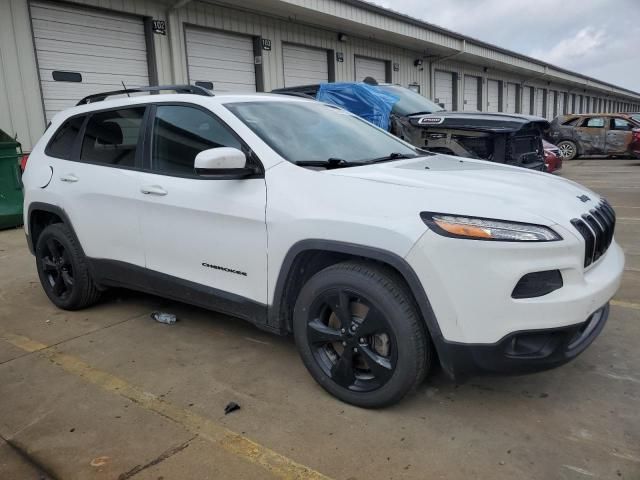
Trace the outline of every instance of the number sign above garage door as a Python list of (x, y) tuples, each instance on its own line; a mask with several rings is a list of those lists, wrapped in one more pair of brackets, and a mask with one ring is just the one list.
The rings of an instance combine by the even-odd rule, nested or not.
[(256, 81), (254, 57), (253, 37), (241, 35), (226, 32), (187, 27), (185, 31), (187, 57), (188, 75), (190, 83), (201, 82), (213, 82), (213, 92), (256, 92)]
[[(149, 85), (146, 44), (142, 19), (98, 10), (91, 10), (73, 7), (63, 3), (59, 4), (34, 2), (31, 6), (33, 32), (46, 117), (48, 121), (58, 112), (74, 105), (82, 98), (91, 94), (112, 90), (122, 89), (122, 81), (128, 87)], [(55, 75), (64, 80), (78, 80), (78, 72), (82, 82), (55, 81), (52, 72), (73, 72)]]

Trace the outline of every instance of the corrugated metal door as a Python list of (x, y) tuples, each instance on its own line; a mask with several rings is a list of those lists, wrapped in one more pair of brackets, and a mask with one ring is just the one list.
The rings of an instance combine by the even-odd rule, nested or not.
[(540, 89), (536, 89), (535, 96), (535, 109), (534, 114), (538, 116), (544, 116), (544, 90), (539, 88)]
[(522, 113), (525, 114), (531, 114), (531, 92), (532, 88), (530, 87), (524, 87), (523, 89), (522, 102)]
[(562, 115), (565, 113), (566, 95), (568, 95), (564, 92), (560, 92), (559, 96), (558, 107), (558, 115)]
[(328, 64), (327, 51), (313, 48), (290, 44), (283, 44), (284, 87), (287, 87), (328, 82)]
[(487, 80), (487, 112), (499, 112), (499, 82), (495, 80)]
[(187, 27), (185, 31), (188, 74), (190, 83), (201, 82), (213, 82), (214, 92), (256, 92), (256, 84), (253, 45), (253, 37), (224, 32)]
[(557, 108), (557, 102), (556, 98), (557, 92), (551, 90), (547, 91), (547, 101), (546, 116), (547, 120), (552, 120), (554, 117), (554, 112)]
[(453, 75), (451, 72), (435, 71), (435, 75), (434, 92), (435, 92), (434, 99), (435, 103), (443, 105), (445, 110), (449, 111), (453, 110)]
[[(58, 112), (74, 105), (84, 96), (105, 91), (122, 89), (122, 81), (128, 87), (149, 85), (146, 45), (142, 19), (102, 11), (74, 7), (63, 4), (33, 2), (30, 6), (36, 53), (46, 117), (48, 121)], [(78, 72), (82, 77), (82, 82), (63, 82), (53, 80), (53, 71)]]
[(355, 56), (355, 81), (362, 81), (367, 77), (373, 77), (377, 82), (382, 83), (386, 82), (386, 62), (383, 60)]
[(510, 83), (506, 83), (506, 113), (516, 113), (516, 105), (517, 85), (514, 83), (508, 82)]
[(478, 98), (479, 86), (480, 78), (475, 76), (465, 75), (464, 78), (464, 90), (463, 111), (478, 111)]

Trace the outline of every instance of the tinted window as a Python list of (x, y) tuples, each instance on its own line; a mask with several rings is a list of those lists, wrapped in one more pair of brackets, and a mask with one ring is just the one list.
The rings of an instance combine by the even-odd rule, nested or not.
[(72, 154), (72, 150), (76, 139), (79, 133), (81, 127), (86, 117), (84, 116), (72, 118), (66, 121), (53, 136), (46, 150), (46, 154), (55, 157), (63, 159), (70, 159)]
[(153, 169), (163, 173), (183, 175), (184, 174), (194, 174), (194, 161), (197, 154), (204, 150), (220, 147), (230, 147), (242, 149), (242, 145), (222, 123), (211, 114), (196, 108), (184, 106), (172, 106), (166, 105), (157, 107), (153, 128), (152, 153)]
[(593, 117), (595, 118), (591, 118), (587, 119), (583, 125), (586, 127), (593, 128), (603, 128), (605, 124), (605, 120), (603, 118), (599, 117)]
[(615, 119), (611, 119), (611, 127), (609, 127), (613, 130), (619, 130), (628, 131), (633, 129), (633, 126), (627, 121), (623, 119), (617, 118), (613, 118)]
[(145, 107), (100, 112), (92, 115), (88, 121), (82, 145), (81, 160), (89, 162), (129, 167), (135, 166), (136, 153)]
[(331, 158), (338, 158), (348, 162), (369, 160), (387, 156), (391, 153), (397, 153), (415, 156), (417, 151), (400, 140), (352, 114), (340, 109), (315, 102), (283, 102), (261, 101), (259, 102), (247, 102), (225, 105), (229, 109), (275, 151), (284, 158), (292, 162), (303, 161), (326, 161)]
[(581, 119), (582, 118), (578, 117), (576, 118), (572, 118), (564, 121), (562, 124), (566, 126), (577, 126)]

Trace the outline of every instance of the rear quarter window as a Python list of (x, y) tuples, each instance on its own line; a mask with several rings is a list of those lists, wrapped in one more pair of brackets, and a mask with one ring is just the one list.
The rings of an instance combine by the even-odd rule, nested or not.
[(573, 117), (575, 118), (570, 118), (564, 121), (563, 121), (562, 125), (565, 126), (577, 126), (580, 121), (580, 117)]
[(61, 127), (56, 131), (45, 150), (46, 154), (53, 157), (63, 159), (71, 159), (73, 148), (82, 126), (86, 117), (85, 115), (72, 118), (63, 123)]

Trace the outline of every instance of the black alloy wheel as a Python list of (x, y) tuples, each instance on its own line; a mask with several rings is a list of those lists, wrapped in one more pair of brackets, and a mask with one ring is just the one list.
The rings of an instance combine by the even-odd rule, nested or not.
[(396, 403), (421, 383), (432, 362), (433, 349), (424, 321), (421, 317), (409, 289), (397, 272), (385, 266), (362, 260), (353, 260), (332, 265), (314, 274), (302, 287), (296, 300), (293, 315), (293, 331), (297, 348), (307, 369), (320, 386), (342, 401), (366, 408), (378, 408)]
[(375, 390), (386, 384), (393, 374), (397, 364), (396, 340), (386, 318), (371, 302), (360, 294), (350, 289), (338, 287), (321, 293), (309, 309), (309, 321), (307, 325), (307, 338), (314, 356), (324, 373), (339, 385), (350, 390), (364, 392)]
[(74, 286), (73, 267), (69, 257), (63, 245), (56, 238), (49, 238), (45, 244), (45, 248), (40, 253), (40, 260), (43, 272), (53, 295), (63, 301), (71, 296)]

